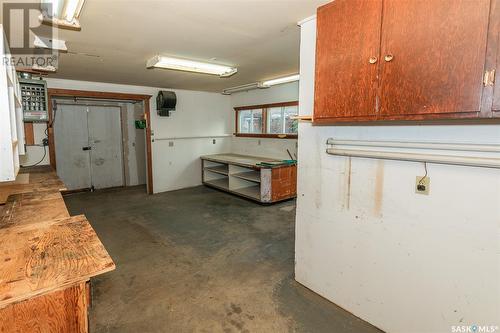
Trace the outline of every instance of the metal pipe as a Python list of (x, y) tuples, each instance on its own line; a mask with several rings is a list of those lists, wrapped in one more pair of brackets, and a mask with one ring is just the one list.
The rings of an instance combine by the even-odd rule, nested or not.
[(336, 140), (331, 138), (327, 140), (327, 145), (344, 146), (355, 146), (370, 147), (393, 148), (425, 149), (436, 150), (474, 151), (475, 152), (500, 152), (500, 144), (481, 144), (459, 143), (422, 142), (414, 142), (392, 141), (374, 141), (352, 140)]
[(193, 136), (175, 137), (155, 138), (155, 141), (175, 140), (195, 139), (204, 139), (211, 138), (209, 139), (218, 138), (223, 138), (230, 137), (233, 135), (229, 134), (224, 135), (206, 136)]
[(456, 156), (450, 155), (428, 154), (393, 152), (377, 151), (355, 150), (332, 148), (328, 148), (327, 153), (332, 155), (343, 156), (369, 158), (395, 160), (418, 162), (426, 162), (440, 164), (446, 164), (468, 166), (492, 168), (500, 168), (500, 158), (475, 157), (469, 156)]

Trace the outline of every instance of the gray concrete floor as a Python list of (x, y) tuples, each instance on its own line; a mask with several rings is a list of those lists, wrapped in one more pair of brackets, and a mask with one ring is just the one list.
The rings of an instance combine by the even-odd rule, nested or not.
[(294, 332), (380, 332), (374, 327), (343, 310), (294, 281), (294, 200), (271, 206), (264, 206), (204, 187), (200, 187), (149, 196), (141, 186), (134, 188), (75, 194), (64, 197), (71, 215), (85, 214), (93, 226), (116, 264), (117, 270), (92, 279), (94, 303), (90, 313), (90, 328), (92, 333), (119, 332)]

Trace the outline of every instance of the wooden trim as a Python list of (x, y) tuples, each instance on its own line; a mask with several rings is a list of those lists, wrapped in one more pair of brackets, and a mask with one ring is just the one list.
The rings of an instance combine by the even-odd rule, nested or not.
[(263, 138), (270, 138), (289, 139), (297, 139), (299, 135), (295, 134), (261, 134), (241, 133), (235, 133), (234, 135), (237, 137), (244, 137)]
[(262, 133), (265, 134), (268, 132), (268, 108), (263, 108), (262, 111), (262, 123), (261, 125), (262, 129)]
[(48, 89), (48, 99), (47, 103), (48, 103), (49, 118), (49, 122), (47, 126), (48, 139), (49, 143), (49, 156), (50, 164), (54, 171), (58, 170), (57, 169), (55, 150), (55, 145), (54, 132), (52, 126), (53, 120), (52, 116), (53, 112), (52, 107), (52, 102), (51, 89)]
[[(267, 134), (267, 123), (268, 109), (276, 107), (296, 106), (300, 105), (298, 101), (290, 101), (288, 102), (284, 102), (268, 104), (245, 106), (235, 107), (235, 136), (240, 137), (251, 137), (272, 138), (293, 139), (297, 138), (297, 134)], [(262, 133), (239, 133), (239, 111), (250, 110), (259, 110), (260, 108), (262, 111), (262, 123), (261, 125), (262, 129)]]
[(144, 109), (146, 120), (146, 141), (147, 163), (147, 183), (148, 181), (147, 189), (149, 195), (154, 193), (153, 189), (153, 185), (152, 154), (152, 144), (151, 125), (151, 121), (150, 102), (148, 98), (143, 101), (144, 105)]
[(144, 111), (147, 123), (146, 136), (147, 166), (147, 181), (148, 195), (153, 193), (152, 157), (151, 140), (150, 102), (149, 102), (152, 95), (120, 93), (96, 91), (73, 90), (67, 89), (48, 88), (48, 94), (49, 124), (48, 128), (49, 142), (49, 150), (50, 164), (55, 171), (57, 167), (56, 162), (55, 147), (54, 134), (52, 126), (52, 98), (57, 97), (74, 97), (93, 98), (115, 100), (144, 101)]
[(31, 122), (27, 122), (25, 123), (24, 124), (25, 142), (26, 145), (34, 145), (35, 143), (34, 134), (33, 123)]
[(235, 107), (234, 110), (237, 111), (243, 110), (260, 109), (265, 109), (275, 107), (295, 106), (296, 106), (300, 105), (298, 101), (289, 101), (291, 102), (286, 102), (267, 104), (257, 105), (245, 106)]
[[(494, 69), (500, 65), (495, 63), (498, 56), (497, 53), (500, 48), (498, 47), (500, 30), (500, 0), (493, 0), (490, 4), (489, 29), (488, 29), (486, 54), (484, 71)], [(493, 109), (495, 85), (483, 86), (481, 105), (479, 117), (484, 118), (495, 117), (495, 113)], [(497, 68), (497, 75), (500, 75), (499, 71)]]
[(91, 91), (75, 90), (65, 89), (49, 88), (48, 91), (49, 98), (54, 96), (59, 97), (80, 97), (89, 98), (112, 99), (138, 101), (145, 100), (149, 100), (153, 95), (136, 94), (120, 93), (109, 92), (95, 91)]

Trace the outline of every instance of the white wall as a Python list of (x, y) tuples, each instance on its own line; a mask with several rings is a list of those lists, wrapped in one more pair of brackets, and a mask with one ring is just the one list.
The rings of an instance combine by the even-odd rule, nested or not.
[(26, 146), (26, 154), (20, 156), (20, 162), (22, 166), (29, 166), (40, 163), (36, 165), (46, 165), (50, 164), (49, 153), (49, 146), (45, 147), (46, 151), (45, 158), (44, 155), (44, 148), (42, 145), (42, 140), (47, 137), (46, 135), (47, 123), (33, 123), (34, 140), (35, 146)]
[[(233, 137), (231, 150), (234, 153), (282, 159), (289, 159), (286, 149), (289, 149), (292, 154), (296, 154), (297, 148), (297, 139), (254, 138)], [(231, 100), (232, 108), (242, 106), (258, 105), (292, 101), (298, 100), (298, 82), (285, 84), (276, 86), (266, 89), (260, 89), (243, 92), (239, 92), (231, 95)], [(232, 130), (235, 133), (235, 111), (231, 108)]]
[[(204, 154), (227, 153), (231, 151), (231, 139), (229, 135), (232, 131), (231, 119), (227, 116), (231, 108), (231, 101), (230, 97), (215, 93), (168, 89), (176, 92), (178, 100), (176, 111), (169, 117), (159, 117), (156, 112), (156, 96), (160, 88), (102, 83), (48, 78), (47, 82), (49, 88), (58, 88), (125, 93), (148, 94), (154, 96), (151, 100), (151, 125), (154, 136), (152, 147), (154, 189), (155, 193), (183, 188), (201, 184), (201, 167), (199, 157)], [(216, 144), (212, 143), (212, 138), (195, 138), (201, 136), (225, 136), (216, 140)]]
[[(299, 156), (296, 234), (296, 280), (359, 317), (388, 332), (452, 332), (452, 325), (500, 325), (500, 170), (496, 169), (429, 164), (428, 169), (431, 183), (429, 196), (415, 194), (415, 178), (424, 174), (423, 163), (340, 157), (325, 154), (325, 143), (328, 138), (346, 139), (462, 142), (500, 144), (500, 125), (396, 126), (312, 126), (303, 122), (299, 126)], [(301, 52), (300, 115), (308, 115), (313, 113), (315, 29), (316, 20), (302, 24)]]

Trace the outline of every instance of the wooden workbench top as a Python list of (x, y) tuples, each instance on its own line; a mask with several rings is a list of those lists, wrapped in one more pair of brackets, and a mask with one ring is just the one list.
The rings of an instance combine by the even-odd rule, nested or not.
[(226, 163), (246, 167), (257, 168), (259, 163), (266, 162), (281, 162), (281, 160), (260, 157), (247, 155), (231, 154), (216, 154), (214, 155), (209, 155), (201, 156), (201, 159), (221, 163)]
[(23, 170), (17, 177), (16, 181), (0, 183), (0, 205), (6, 203), (9, 196), (13, 194), (18, 194), (53, 190), (62, 191), (66, 190), (64, 183), (59, 178), (55, 172), (49, 167), (45, 167), (41, 168), (35, 168)]
[(16, 194), (10, 195), (2, 210), (0, 210), (0, 226), (7, 224), (26, 224), (41, 221), (45, 221), (57, 219), (66, 218), (70, 216), (67, 210), (65, 203), (59, 190), (49, 190), (44, 191)]
[(61, 289), (79, 282), (86, 281), (92, 277), (113, 270), (115, 266), (112, 260), (85, 217), (81, 215), (62, 219), (48, 221), (0, 226), (0, 238), (1, 242), (0, 253), (0, 309), (14, 303)]

